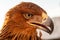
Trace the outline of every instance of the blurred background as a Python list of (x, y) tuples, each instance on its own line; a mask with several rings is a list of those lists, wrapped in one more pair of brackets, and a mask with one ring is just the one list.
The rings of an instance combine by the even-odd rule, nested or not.
[(22, 2), (32, 2), (38, 5), (44, 9), (45, 11), (46, 9), (47, 14), (51, 17), (53, 21), (55, 26), (54, 29), (53, 33), (50, 35), (42, 31), (43, 33), (43, 34), (42, 38), (45, 39), (51, 39), (60, 38), (60, 0), (0, 0), (0, 29), (1, 31), (4, 20), (6, 12), (11, 8), (18, 4)]

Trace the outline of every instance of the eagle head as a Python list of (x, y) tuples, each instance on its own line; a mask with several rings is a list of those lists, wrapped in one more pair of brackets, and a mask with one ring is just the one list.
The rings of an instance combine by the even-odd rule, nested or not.
[(53, 32), (54, 27), (53, 23), (51, 19), (47, 14), (46, 11), (39, 6), (33, 3), (29, 2), (23, 2), (19, 4), (14, 7), (7, 12), (6, 15), (4, 24), (0, 34), (0, 39), (4, 39), (17, 40), (40, 40), (41, 38), (41, 34), (39, 38), (37, 35), (36, 29), (42, 30), (50, 34)]

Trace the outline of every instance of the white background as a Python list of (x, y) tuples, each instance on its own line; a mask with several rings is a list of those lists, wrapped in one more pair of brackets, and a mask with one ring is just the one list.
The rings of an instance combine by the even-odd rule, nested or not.
[(60, 0), (0, 0), (0, 30), (2, 27), (2, 23), (3, 25), (5, 15), (8, 10), (18, 4), (22, 2), (32, 2), (40, 6), (45, 10), (46, 10), (47, 13), (51, 18), (60, 16)]

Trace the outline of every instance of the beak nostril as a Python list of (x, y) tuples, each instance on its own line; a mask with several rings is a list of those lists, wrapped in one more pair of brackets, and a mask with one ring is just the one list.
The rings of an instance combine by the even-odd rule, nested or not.
[(46, 18), (42, 19), (45, 20), (46, 20)]
[(46, 19), (47, 18), (43, 19), (46, 20)]

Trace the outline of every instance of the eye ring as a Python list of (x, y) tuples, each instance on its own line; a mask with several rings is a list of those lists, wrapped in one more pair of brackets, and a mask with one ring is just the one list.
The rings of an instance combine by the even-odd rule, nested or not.
[(26, 13), (22, 15), (27, 19), (29, 19), (34, 15), (30, 13)]

